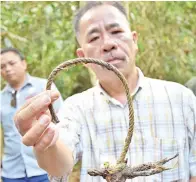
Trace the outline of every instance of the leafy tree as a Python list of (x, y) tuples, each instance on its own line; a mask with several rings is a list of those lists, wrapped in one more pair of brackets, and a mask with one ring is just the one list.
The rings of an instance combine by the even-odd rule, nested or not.
[(132, 30), (136, 30), (139, 34), (139, 53), (137, 59), (137, 63), (143, 71), (145, 75), (156, 78), (168, 80), (178, 82), (183, 84), (191, 77), (196, 73), (196, 25), (195, 21), (196, 15), (196, 2), (129, 2), (129, 17)]

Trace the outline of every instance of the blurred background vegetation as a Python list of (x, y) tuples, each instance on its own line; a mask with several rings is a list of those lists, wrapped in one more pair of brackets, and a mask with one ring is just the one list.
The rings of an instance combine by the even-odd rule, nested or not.
[[(142, 70), (146, 76), (178, 82), (183, 84), (196, 74), (196, 2), (170, 2), (123, 2), (127, 10), (132, 30), (136, 30), (139, 35), (139, 52), (137, 58), (137, 64)], [(25, 56), (28, 63), (28, 69), (31, 75), (47, 78), (52, 70), (59, 64), (65, 60), (76, 58), (75, 51), (77, 47), (75, 38), (72, 27), (72, 19), (75, 12), (83, 3), (78, 1), (72, 2), (30, 2), (11, 1), (9, 2), (1, 2), (1, 47), (15, 47), (22, 51)], [(65, 98), (75, 93), (83, 91), (92, 86), (92, 75), (85, 69), (81, 66), (77, 66), (67, 71), (61, 72), (57, 77), (55, 82), (63, 97)], [(6, 83), (2, 82), (1, 87)], [(78, 174), (75, 175), (78, 179)], [(75, 178), (74, 182), (78, 181)]]
[[(139, 52), (137, 58), (137, 64), (143, 71), (146, 76), (178, 82), (183, 84), (194, 75), (196, 75), (196, 2), (125, 2), (132, 30), (136, 30), (139, 34)], [(76, 58), (75, 51), (77, 47), (75, 38), (72, 27), (72, 19), (75, 12), (83, 3), (78, 1), (74, 2), (19, 2), (9, 2), (1, 2), (1, 47), (15, 47), (22, 51), (25, 56), (28, 63), (28, 70), (33, 75), (47, 78), (50, 73), (57, 65), (65, 60)], [(75, 93), (80, 92), (92, 86), (91, 75), (88, 71), (81, 66), (77, 66), (69, 70), (60, 73), (55, 82), (63, 96), (65, 98)], [(2, 81), (2, 86), (5, 84)]]

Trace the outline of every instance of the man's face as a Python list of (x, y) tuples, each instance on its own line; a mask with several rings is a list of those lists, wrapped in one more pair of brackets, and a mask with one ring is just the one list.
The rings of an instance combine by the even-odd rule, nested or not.
[[(88, 57), (100, 59), (106, 62), (110, 63), (120, 70), (125, 76), (129, 75), (135, 66), (135, 57), (138, 49), (137, 44), (137, 36), (136, 32), (131, 32), (127, 21), (125, 17), (119, 10), (114, 7), (110, 5), (103, 5), (94, 8), (86, 12), (81, 19), (79, 28), (80, 30), (78, 35), (78, 39), (81, 46), (77, 51), (78, 57)], [(89, 65), (94, 71), (99, 79), (103, 78), (107, 70), (101, 68), (97, 65)]]
[(0, 55), (1, 63), (1, 75), (6, 81), (12, 85), (13, 84), (18, 83), (22, 80), (23, 80), (25, 73), (26, 75), (26, 70), (27, 66), (25, 61), (20, 59), (20, 57), (16, 54), (13, 52), (7, 52)]

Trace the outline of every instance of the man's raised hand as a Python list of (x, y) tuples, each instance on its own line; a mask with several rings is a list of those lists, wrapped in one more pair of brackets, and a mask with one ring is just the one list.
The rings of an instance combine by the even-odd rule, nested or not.
[(34, 146), (34, 149), (38, 151), (43, 151), (45, 150), (56, 143), (58, 136), (58, 132), (56, 126), (52, 123), (51, 122), (51, 116), (49, 112), (48, 107), (51, 103), (58, 99), (59, 95), (60, 94), (56, 91), (44, 91), (38, 95), (28, 100), (27, 101), (20, 109), (16, 114), (14, 118), (14, 119), (16, 126), (23, 137), (23, 143), (28, 146)]

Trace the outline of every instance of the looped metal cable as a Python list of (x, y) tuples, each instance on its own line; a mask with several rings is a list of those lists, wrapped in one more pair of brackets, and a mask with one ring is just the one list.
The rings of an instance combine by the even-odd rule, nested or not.
[[(122, 152), (117, 162), (117, 164), (124, 163), (126, 154), (130, 145), (133, 133), (134, 125), (134, 113), (132, 101), (132, 98), (130, 94), (127, 82), (125, 78), (121, 72), (119, 72), (117, 68), (116, 68), (112, 65), (108, 63), (97, 59), (91, 58), (78, 58), (74, 59), (66, 61), (59, 65), (53, 70), (49, 76), (48, 81), (46, 87), (47, 90), (50, 90), (51, 88), (52, 83), (55, 77), (58, 73), (60, 71), (70, 67), (73, 66), (84, 63), (86, 64), (88, 63), (92, 63), (97, 64), (106, 68), (109, 70), (113, 71), (118, 77), (121, 81), (124, 87), (127, 99), (129, 112), (129, 127), (127, 136), (125, 140), (125, 144)], [(58, 118), (55, 113), (52, 105), (50, 105), (49, 108), (52, 118), (52, 122), (57, 123), (59, 122)]]

